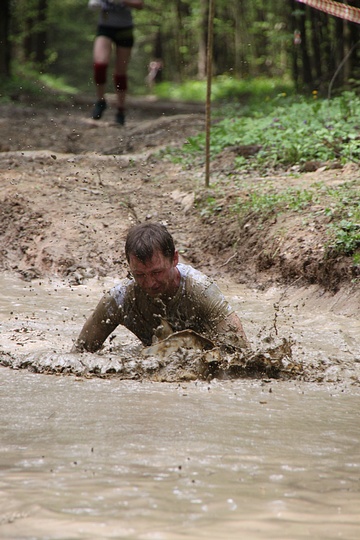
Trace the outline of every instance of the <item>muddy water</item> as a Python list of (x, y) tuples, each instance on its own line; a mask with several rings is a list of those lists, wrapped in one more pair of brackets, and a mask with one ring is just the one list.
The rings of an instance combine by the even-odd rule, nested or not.
[[(223, 288), (242, 316), (245, 328), (254, 346), (269, 340), (269, 336), (292, 338), (294, 359), (307, 365), (313, 381), (257, 379), (198, 381), (175, 383), (47, 375), (0, 367), (0, 539), (178, 539), (182, 538), (233, 539), (358, 539), (360, 532), (360, 450), (359, 321), (320, 310), (307, 310), (275, 290), (262, 293), (223, 284)], [(0, 349), (14, 358), (48, 354), (66, 356), (87, 314), (94, 306), (103, 290), (113, 284), (94, 280), (77, 287), (54, 281), (26, 283), (2, 275), (0, 313), (1, 330)], [(131, 335), (119, 330), (115, 339), (132, 358), (138, 345)]]

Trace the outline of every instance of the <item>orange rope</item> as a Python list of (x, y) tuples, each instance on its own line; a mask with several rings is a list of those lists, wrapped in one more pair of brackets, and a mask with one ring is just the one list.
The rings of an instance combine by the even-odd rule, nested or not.
[(331, 0), (296, 0), (314, 8), (334, 16), (350, 21), (357, 23), (360, 23), (360, 9), (352, 6)]

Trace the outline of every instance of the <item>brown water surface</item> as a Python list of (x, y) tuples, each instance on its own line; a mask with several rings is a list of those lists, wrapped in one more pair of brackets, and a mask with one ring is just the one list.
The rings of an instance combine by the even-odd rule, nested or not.
[[(274, 289), (263, 293), (228, 284), (221, 285), (241, 316), (253, 346), (257, 346), (272, 335), (294, 339), (294, 359), (313, 367), (313, 381), (260, 379), (219, 380), (172, 383), (156, 383), (149, 380), (123, 380), (40, 374), (21, 369), (0, 368), (0, 535), (1, 540), (136, 539), (277, 539), (358, 540), (360, 532), (360, 450), (359, 321), (325, 311), (308, 309)], [(55, 281), (25, 283), (10, 276), (2, 276), (0, 285), (3, 292), (0, 308), (1, 350), (15, 358), (50, 355), (65, 359), (84, 320), (110, 282), (94, 280), (77, 287)], [(131, 335), (118, 329), (115, 340), (133, 362), (138, 345)]]

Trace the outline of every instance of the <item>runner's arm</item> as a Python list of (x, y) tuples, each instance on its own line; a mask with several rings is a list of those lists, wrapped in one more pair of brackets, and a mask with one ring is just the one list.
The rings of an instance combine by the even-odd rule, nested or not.
[(72, 352), (81, 352), (85, 351), (92, 352), (99, 350), (106, 339), (113, 331), (117, 327), (119, 323), (114, 315), (117, 310), (116, 301), (107, 293), (100, 301), (95, 310), (85, 323), (71, 351)]

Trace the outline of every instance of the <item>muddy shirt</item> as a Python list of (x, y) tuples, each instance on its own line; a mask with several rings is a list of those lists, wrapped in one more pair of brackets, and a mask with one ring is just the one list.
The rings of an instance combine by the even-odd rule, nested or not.
[(116, 2), (108, 0), (101, 0), (101, 9), (98, 21), (98, 25), (107, 26), (118, 28), (131, 28), (133, 25), (133, 21), (131, 9), (128, 7)]
[(111, 330), (120, 324), (124, 326), (136, 335), (144, 345), (150, 345), (156, 330), (161, 324), (161, 319), (166, 320), (174, 331), (191, 329), (201, 334), (212, 335), (218, 323), (228, 317), (233, 311), (216, 284), (205, 275), (188, 265), (178, 264), (177, 266), (181, 277), (179, 287), (174, 297), (163, 300), (159, 298), (153, 298), (148, 295), (132, 280), (126, 280), (111, 289), (109, 293), (103, 297), (102, 301), (105, 308), (107, 317), (106, 322)]

